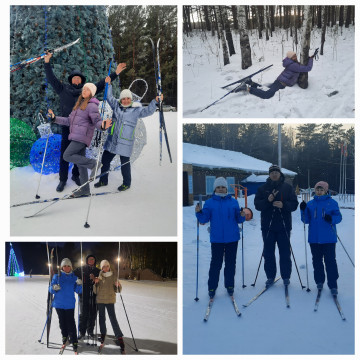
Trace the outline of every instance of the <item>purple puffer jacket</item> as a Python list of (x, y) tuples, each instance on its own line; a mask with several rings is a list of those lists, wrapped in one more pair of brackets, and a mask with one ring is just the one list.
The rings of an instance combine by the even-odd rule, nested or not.
[(60, 117), (56, 116), (55, 123), (62, 125), (70, 126), (69, 132), (70, 132), (68, 139), (80, 142), (85, 144), (88, 146), (90, 145), (94, 132), (95, 128), (100, 129), (102, 124), (102, 120), (98, 108), (99, 100), (93, 97), (89, 101), (87, 106), (85, 110), (78, 109), (74, 110), (70, 113), (69, 117)]
[(297, 81), (300, 73), (304, 72), (308, 72), (311, 71), (313, 64), (313, 58), (309, 58), (308, 65), (302, 65), (295, 61), (291, 59), (286, 57), (283, 61), (283, 67), (285, 67), (285, 70), (278, 76), (277, 80), (287, 85), (288, 86), (293, 86)]

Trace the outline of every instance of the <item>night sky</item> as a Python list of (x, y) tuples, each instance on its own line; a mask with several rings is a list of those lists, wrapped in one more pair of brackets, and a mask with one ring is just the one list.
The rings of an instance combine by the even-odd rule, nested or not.
[[(32, 269), (32, 274), (48, 274), (49, 270), (47, 265), (48, 261), (46, 242), (11, 242), (19, 265), (28, 275)], [(164, 251), (167, 253), (167, 262), (171, 261), (172, 265), (177, 265), (177, 242), (171, 242), (153, 243), (149, 242), (121, 242), (120, 247), (121, 251), (120, 256), (124, 258), (131, 248), (132, 253), (135, 251), (140, 254), (143, 252), (152, 253), (152, 262), (162, 262)], [(102, 259), (107, 259), (113, 266), (118, 265), (116, 261), (118, 254), (118, 242), (82, 242), (83, 261), (90, 254), (95, 255), (98, 266)], [(80, 266), (81, 252), (80, 242), (48, 242), (49, 252), (54, 248), (54, 262), (55, 268), (57, 263), (60, 265), (62, 259), (66, 257), (71, 260), (74, 268)], [(8, 264), (10, 248), (10, 242), (6, 242), (5, 274), (6, 273)]]

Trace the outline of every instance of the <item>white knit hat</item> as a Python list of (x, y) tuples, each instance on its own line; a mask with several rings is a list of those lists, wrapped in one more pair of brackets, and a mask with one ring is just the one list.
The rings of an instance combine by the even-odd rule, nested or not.
[(215, 190), (217, 186), (222, 186), (226, 187), (226, 188), (228, 192), (228, 185), (226, 179), (223, 177), (219, 177), (214, 181), (214, 185), (213, 189)]
[(66, 258), (64, 258), (61, 262), (60, 268), (62, 269), (64, 265), (65, 266), (66, 265), (71, 267), (72, 270), (72, 264), (70, 259)]
[(132, 101), (132, 94), (130, 90), (129, 89), (125, 89), (121, 91), (120, 96), (120, 100), (124, 98), (130, 98)]
[(100, 269), (102, 270), (103, 267), (107, 265), (108, 266), (110, 267), (110, 265), (109, 261), (106, 260), (102, 260), (100, 264)]
[(93, 97), (94, 96), (95, 96), (97, 89), (96, 85), (92, 83), (87, 83), (82, 87), (87, 87), (90, 91)]
[(295, 55), (297, 54), (293, 51), (288, 51), (286, 55), (288, 59), (289, 57), (290, 59)]

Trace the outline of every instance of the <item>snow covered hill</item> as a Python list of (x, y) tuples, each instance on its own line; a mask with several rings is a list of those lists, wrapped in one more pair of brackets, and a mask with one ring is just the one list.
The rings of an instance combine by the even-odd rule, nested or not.
[[(118, 295), (115, 308), (119, 324), (124, 334), (127, 354), (144, 355), (177, 354), (177, 284), (173, 281), (166, 282), (144, 281), (128, 281), (122, 280), (122, 296), (138, 352), (136, 352), (134, 344), (120, 297)], [(54, 309), (52, 319), (50, 337), (50, 348), (46, 347), (46, 330), (43, 336), (42, 343), (38, 343), (46, 320), (46, 305), (48, 282), (48, 276), (33, 276), (32, 278), (28, 277), (7, 277), (5, 284), (6, 294), (5, 298), (6, 310), (6, 316), (5, 325), (6, 329), (5, 352), (8, 355), (57, 355), (61, 344), (61, 335), (57, 315)], [(103, 355), (119, 355), (119, 348), (110, 339), (103, 351)], [(80, 342), (79, 347), (79, 353), (86, 355), (97, 355), (97, 350), (93, 347)], [(107, 329), (110, 338), (113, 333), (109, 320), (107, 318)], [(70, 345), (65, 351), (64, 355), (73, 355)], [(77, 323), (78, 317), (76, 303), (75, 312), (75, 318)]]
[[(197, 233), (194, 206), (183, 207), (183, 344), (184, 354), (329, 354), (354, 354), (355, 349), (354, 328), (355, 321), (354, 302), (354, 269), (340, 243), (337, 244), (337, 259), (340, 277), (338, 281), (339, 293), (339, 300), (347, 321), (342, 321), (328, 288), (324, 287), (318, 311), (314, 313), (314, 305), (317, 292), (313, 276), (310, 248), (307, 243), (309, 292), (301, 287), (294, 263), (289, 289), (290, 299), (290, 308), (286, 307), (283, 284), (281, 280), (248, 307), (241, 307), (264, 287), (266, 279), (262, 264), (255, 287), (250, 286), (254, 281), (262, 250), (262, 238), (260, 228), (260, 213), (255, 210), (254, 219), (244, 224), (244, 275), (246, 288), (242, 288), (242, 264), (241, 259), (242, 249), (240, 240), (237, 257), (237, 268), (235, 282), (235, 298), (242, 314), (241, 318), (237, 317), (223, 284), (223, 269), (220, 278), (219, 285), (208, 322), (203, 322), (208, 300), (207, 287), (208, 271), (211, 258), (208, 225), (200, 226), (199, 289), (199, 302), (194, 301), (196, 288), (196, 237)], [(303, 285), (307, 287), (304, 233), (304, 226), (300, 219), (300, 209), (293, 213), (293, 229), (291, 235), (291, 243)], [(354, 231), (355, 216), (354, 203), (343, 203), (339, 200), (340, 210), (344, 219), (337, 227), (339, 237), (353, 260), (355, 252)], [(248, 199), (248, 207), (254, 210), (252, 195)], [(238, 199), (240, 206), (244, 206), (244, 199)]]
[[(254, 76), (253, 81), (266, 85), (273, 83), (283, 69), (282, 61), (287, 51), (293, 49), (292, 38), (287, 36), (285, 30), (277, 29), (270, 40), (258, 39), (256, 30), (249, 34), (253, 66), (245, 70), (241, 70), (241, 56), (239, 35), (233, 32), (236, 55), (231, 56), (229, 65), (223, 66), (222, 50), (216, 36), (212, 37), (210, 33), (202, 34), (193, 31), (190, 37), (184, 36), (183, 49), (183, 111), (184, 117), (195, 118), (347, 118), (355, 118), (355, 30), (352, 25), (349, 29), (342, 29), (342, 35), (334, 36), (332, 28), (327, 29), (324, 55), (320, 56), (318, 61), (314, 61), (313, 69), (309, 74), (309, 87), (305, 91), (296, 85), (278, 91), (272, 99), (264, 100), (249, 94), (238, 93), (229, 95), (215, 105), (201, 112), (203, 108), (222, 97), (233, 88), (221, 89), (221, 87), (247, 76), (269, 65), (274, 64), (271, 68)], [(317, 29), (313, 29), (311, 37), (311, 54), (320, 46), (321, 32)], [(335, 91), (339, 91), (335, 96), (327, 96)]]
[[(33, 214), (50, 203), (37, 204), (11, 208), (10, 213), (11, 236), (61, 236), (78, 235), (85, 236), (89, 235), (152, 236), (176, 236), (177, 227), (177, 113), (165, 113), (165, 121), (169, 140), (173, 163), (170, 162), (163, 136), (163, 157), (161, 167), (159, 163), (159, 115), (156, 113), (150, 117), (144, 119), (147, 133), (147, 142), (138, 159), (131, 165), (132, 177), (132, 186), (126, 192), (94, 197), (92, 201), (89, 219), (90, 228), (84, 228), (90, 198), (75, 199), (60, 201), (50, 207), (36, 217), (26, 219), (25, 217)], [(35, 196), (40, 174), (35, 172), (31, 165), (26, 167), (13, 169), (10, 173), (11, 195), (11, 205), (35, 200)], [(42, 176), (40, 191), (41, 199), (46, 199), (63, 196), (70, 193), (77, 186), (69, 179), (63, 193), (57, 193), (55, 189), (58, 183), (58, 174)], [(121, 171), (110, 172), (109, 186), (94, 190), (95, 192), (114, 191), (122, 182)]]

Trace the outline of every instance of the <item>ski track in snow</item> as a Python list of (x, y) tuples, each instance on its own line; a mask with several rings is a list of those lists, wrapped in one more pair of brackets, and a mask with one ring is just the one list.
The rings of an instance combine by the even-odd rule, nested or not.
[[(307, 243), (309, 292), (301, 288), (294, 262), (292, 269), (291, 282), (289, 288), (290, 308), (286, 307), (284, 287), (281, 279), (247, 308), (241, 307), (263, 289), (266, 279), (262, 263), (255, 287), (250, 286), (254, 281), (262, 250), (262, 237), (260, 227), (260, 212), (254, 211), (254, 219), (244, 223), (244, 275), (246, 288), (242, 288), (241, 238), (238, 247), (234, 297), (242, 314), (240, 318), (236, 316), (229, 297), (224, 287), (223, 270), (221, 270), (219, 285), (208, 322), (204, 323), (203, 320), (208, 302), (207, 286), (208, 272), (211, 257), (208, 224), (200, 226), (199, 249), (199, 302), (194, 301), (196, 290), (196, 244), (197, 232), (194, 206), (183, 207), (183, 348), (184, 354), (354, 354), (354, 269), (340, 243), (336, 246), (338, 268), (340, 276), (338, 281), (339, 293), (338, 298), (347, 321), (341, 319), (329, 290), (325, 284), (318, 311), (313, 311), (317, 294), (316, 285), (313, 279), (313, 271), (310, 248)], [(303, 285), (307, 288), (304, 232), (304, 228), (300, 218), (300, 209), (292, 213), (293, 228), (291, 234), (291, 243)], [(354, 232), (354, 209), (340, 209), (344, 220), (337, 226), (337, 232), (347, 251), (353, 259), (355, 251)], [(254, 209), (253, 195), (248, 197), (248, 207)], [(354, 203), (339, 203), (340, 206), (353, 207)], [(240, 206), (244, 206), (244, 199), (238, 199)], [(276, 250), (277, 265), (279, 277), (278, 254)], [(306, 225), (306, 242), (307, 238), (308, 225)]]
[[(88, 221), (90, 228), (84, 229), (90, 198), (84, 198), (59, 201), (35, 217), (27, 219), (23, 216), (28, 216), (51, 204), (46, 203), (27, 205), (10, 209), (10, 222), (11, 236), (39, 236), (100, 235), (107, 236), (111, 235), (132, 236), (175, 236), (177, 231), (177, 113), (166, 112), (164, 115), (173, 162), (170, 163), (164, 137), (163, 142), (162, 166), (159, 165), (159, 117), (158, 112), (143, 120), (147, 131), (147, 143), (144, 147), (138, 159), (131, 165), (132, 181), (131, 188), (125, 192), (93, 197)], [(11, 204), (16, 204), (34, 200), (40, 176), (30, 165), (26, 167), (13, 169), (10, 173), (11, 195)], [(42, 175), (39, 193), (42, 199), (50, 199), (56, 197), (62, 197), (76, 188), (69, 172), (69, 178), (63, 193), (57, 193), (55, 189), (58, 183), (58, 174)], [(122, 184), (121, 170), (109, 173), (109, 185), (95, 190), (95, 192), (114, 191)], [(94, 191), (93, 182), (89, 187)]]
[[(206, 39), (202, 41), (203, 34), (195, 32), (189, 37), (184, 36), (183, 51), (183, 116), (187, 118), (303, 118), (355, 118), (355, 63), (354, 28), (343, 29), (343, 35), (339, 35), (335, 45), (331, 29), (327, 29), (326, 40), (324, 48), (324, 55), (319, 56), (319, 61), (314, 61), (313, 69), (309, 74), (309, 87), (305, 91), (296, 85), (278, 91), (272, 99), (263, 100), (252, 95), (240, 93), (228, 95), (213, 106), (201, 112), (201, 110), (233, 89), (236, 85), (227, 89), (221, 89), (221, 87), (257, 71), (266, 66), (273, 64), (271, 68), (254, 76), (253, 81), (263, 84), (271, 84), (283, 70), (282, 61), (287, 51), (293, 49), (291, 36), (287, 41), (285, 32), (277, 30), (269, 41), (258, 39), (255, 30), (250, 37), (253, 66), (245, 70), (241, 70), (241, 56), (239, 46), (239, 36), (233, 33), (236, 54), (230, 57), (230, 65), (223, 66), (222, 50), (218, 46), (217, 37), (211, 37), (211, 33), (206, 33)], [(320, 45), (321, 32), (316, 28), (312, 33), (310, 54)], [(328, 94), (336, 90), (340, 93), (328, 98)], [(282, 52), (282, 38), (284, 42), (284, 51)]]
[[(139, 352), (135, 352), (134, 344), (120, 297), (117, 295), (115, 307), (120, 327), (124, 334), (127, 354), (145, 355), (150, 354), (176, 354), (177, 344), (177, 285), (175, 281), (164, 282), (146, 281), (123, 281), (122, 296), (129, 319), (131, 327)], [(48, 276), (36, 276), (30, 277), (7, 277), (5, 285), (6, 325), (5, 354), (57, 355), (61, 345), (61, 335), (56, 310), (53, 308), (50, 337), (50, 347), (46, 348), (46, 329), (43, 336), (41, 345), (38, 341), (46, 321), (46, 305), (48, 282)], [(119, 346), (116, 346), (112, 339), (114, 335), (108, 317), (106, 323), (109, 337), (103, 350), (103, 354), (119, 355)], [(97, 349), (79, 341), (79, 352), (88, 355), (97, 355)], [(63, 355), (73, 355), (72, 346), (68, 345)], [(75, 312), (76, 325), (78, 322), (78, 304), (76, 301)], [(13, 334), (22, 334), (17, 337)], [(98, 324), (98, 334), (100, 333)]]

